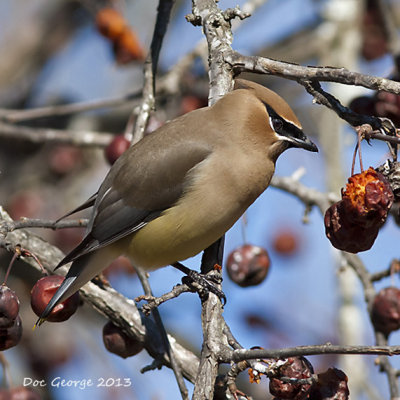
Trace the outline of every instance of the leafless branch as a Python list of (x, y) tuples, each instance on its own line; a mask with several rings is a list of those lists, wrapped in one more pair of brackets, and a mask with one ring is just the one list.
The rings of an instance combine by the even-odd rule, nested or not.
[[(297, 356), (317, 355), (326, 354), (346, 354), (385, 355), (391, 356), (400, 354), (400, 346), (345, 346), (339, 345), (325, 344), (323, 345), (303, 346), (299, 346), (291, 348), (277, 349), (243, 349), (233, 350), (229, 358), (231, 360), (238, 362), (244, 360), (271, 358), (285, 358)], [(228, 362), (228, 359), (221, 359), (222, 362)]]
[[(145, 61), (144, 68), (144, 82), (142, 100), (138, 113), (134, 112), (131, 116), (125, 131), (125, 135), (132, 134), (132, 144), (136, 143), (143, 137), (151, 112), (154, 108), (155, 104), (155, 93), (156, 87), (155, 82), (159, 55), (165, 34), (167, 29), (174, 0), (160, 0), (159, 3), (157, 13), (157, 18), (150, 48), (150, 52)], [(136, 122), (133, 126), (133, 118), (136, 113)]]
[(0, 120), (10, 123), (13, 123), (52, 116), (50, 117), (74, 114), (92, 110), (130, 105), (132, 103), (137, 103), (141, 95), (141, 91), (137, 92), (138, 91), (121, 96), (109, 99), (96, 100), (90, 101), (59, 105), (55, 105), (22, 110), (14, 109), (0, 109)]
[(13, 139), (13, 141), (24, 140), (34, 143), (40, 143), (51, 142), (75, 145), (82, 147), (104, 147), (108, 145), (115, 135), (108, 133), (87, 131), (67, 130), (63, 130), (43, 128), (34, 128), (23, 126), (17, 126), (0, 122), (0, 137)]
[(347, 68), (327, 67), (303, 66), (295, 64), (271, 59), (263, 57), (251, 56), (244, 56), (237, 52), (233, 51), (223, 55), (225, 60), (237, 74), (243, 72), (251, 72), (278, 76), (296, 81), (303, 80), (334, 82), (348, 85), (361, 86), (373, 90), (385, 91), (396, 94), (400, 94), (400, 83), (389, 79), (359, 73), (345, 69)]
[(163, 303), (167, 301), (177, 297), (184, 293), (193, 292), (192, 288), (185, 284), (178, 284), (173, 287), (172, 290), (159, 297), (155, 297), (151, 295), (142, 295), (135, 298), (135, 302), (139, 302), (143, 300), (148, 302), (142, 306), (142, 310), (145, 315), (150, 315), (151, 311), (156, 308)]
[[(183, 400), (188, 400), (188, 391), (185, 384), (182, 373), (182, 369), (178, 362), (177, 356), (174, 353), (171, 347), (171, 345), (168, 339), (168, 336), (163, 323), (158, 308), (153, 308), (152, 313), (155, 323), (159, 331), (164, 347), (164, 352), (166, 352), (170, 361), (171, 367), (172, 368)], [(136, 270), (143, 287), (146, 296), (153, 296), (146, 272), (140, 268), (136, 266)]]

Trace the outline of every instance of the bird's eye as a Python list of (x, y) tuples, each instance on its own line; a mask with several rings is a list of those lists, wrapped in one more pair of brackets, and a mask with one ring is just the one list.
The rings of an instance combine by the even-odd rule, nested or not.
[(275, 132), (279, 133), (282, 130), (283, 126), (283, 121), (281, 119), (277, 118), (271, 118), (270, 120), (272, 128), (273, 128)]

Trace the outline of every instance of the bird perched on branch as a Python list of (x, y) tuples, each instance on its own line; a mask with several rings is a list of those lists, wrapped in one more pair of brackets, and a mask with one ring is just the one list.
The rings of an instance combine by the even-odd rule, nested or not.
[(205, 249), (224, 235), (256, 199), (268, 186), (274, 172), (276, 159), (283, 151), (293, 146), (315, 152), (318, 148), (304, 134), (300, 123), (289, 105), (276, 93), (256, 83), (237, 79), (233, 91), (224, 96), (212, 106), (190, 112), (167, 123), (131, 147), (115, 162), (96, 194), (77, 210), (93, 206), (85, 237), (81, 243), (66, 256), (57, 267), (72, 262), (66, 278), (49, 303), (38, 322), (44, 321), (55, 306), (70, 296), (98, 274), (115, 258), (122, 254), (127, 255), (135, 265), (151, 270), (170, 265), (195, 255)]

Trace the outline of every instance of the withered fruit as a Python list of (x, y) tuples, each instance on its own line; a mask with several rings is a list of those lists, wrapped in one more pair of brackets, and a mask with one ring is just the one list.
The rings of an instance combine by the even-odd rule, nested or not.
[(349, 400), (348, 378), (344, 372), (336, 368), (329, 368), (328, 370), (322, 373), (318, 374), (318, 380), (312, 386), (310, 395), (310, 399), (315, 400)]
[(311, 377), (314, 371), (312, 365), (306, 358), (301, 356), (302, 357), (293, 357), (288, 359), (286, 364), (280, 367), (278, 373), (280, 374), (275, 378), (270, 379), (269, 387), (270, 393), (280, 399), (288, 399), (301, 400), (309, 398), (309, 393), (311, 389), (311, 384), (307, 384), (287, 383), (282, 381), (279, 377), (284, 377), (300, 379), (306, 379)]
[(400, 329), (400, 289), (393, 287), (387, 287), (378, 292), (373, 301), (371, 312), (371, 319), (375, 329), (387, 335), (393, 331)]
[(324, 219), (326, 235), (335, 248), (353, 253), (367, 250), (371, 248), (379, 232), (379, 228), (384, 224), (391, 206), (393, 205), (394, 196), (389, 183), (383, 175), (371, 167), (362, 173), (356, 174), (349, 178), (345, 190), (342, 190), (342, 200), (333, 204), (326, 212)]
[(394, 196), (389, 183), (383, 175), (371, 167), (362, 173), (356, 174), (349, 178), (346, 186), (346, 190), (342, 192), (343, 205), (349, 218), (352, 218), (352, 222), (356, 223), (367, 228), (370, 226), (382, 225), (385, 221), (389, 210), (393, 202)]
[(352, 253), (357, 253), (361, 251), (365, 251), (371, 248), (379, 232), (379, 227), (376, 228), (372, 226), (368, 229), (360, 225), (351, 222), (343, 206), (343, 201), (336, 202), (326, 211), (324, 219), (326, 235), (335, 248)]

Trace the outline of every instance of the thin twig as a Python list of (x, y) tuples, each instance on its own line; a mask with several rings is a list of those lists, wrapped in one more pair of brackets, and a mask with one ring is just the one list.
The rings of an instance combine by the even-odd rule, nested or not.
[(122, 96), (109, 99), (105, 99), (59, 105), (55, 105), (22, 110), (12, 109), (0, 109), (0, 119), (5, 122), (13, 123), (36, 119), (40, 118), (67, 115), (93, 110), (130, 105), (133, 102), (137, 102), (141, 95), (141, 91), (136, 91)]
[(297, 356), (304, 356), (328, 354), (342, 354), (347, 355), (352, 354), (375, 355), (384, 355), (391, 356), (400, 354), (400, 346), (353, 346), (325, 344), (324, 345), (302, 346), (280, 349), (243, 349), (233, 350), (231, 355), (226, 360), (225, 358), (220, 361), (227, 362), (231, 361), (238, 362), (244, 360), (272, 358), (285, 358)]
[(28, 228), (49, 228), (54, 230), (67, 228), (86, 227), (88, 219), (63, 220), (59, 221), (51, 220), (23, 218), (17, 221), (7, 222), (2, 222), (0, 225), (0, 229), (6, 230), (10, 232), (17, 229)]
[[(153, 308), (152, 313), (153, 317), (158, 328), (164, 345), (165, 351), (167, 352), (175, 377), (177, 381), (181, 396), (183, 400), (188, 400), (188, 391), (185, 384), (182, 374), (181, 368), (177, 361), (170, 344), (166, 330), (162, 321), (161, 316), (157, 308)], [(137, 273), (147, 297), (153, 296), (153, 295), (148, 279), (147, 274), (142, 268), (136, 267)]]
[(26, 140), (35, 143), (45, 143), (52, 142), (75, 145), (82, 147), (104, 147), (108, 145), (114, 137), (112, 133), (87, 131), (64, 130), (45, 128), (34, 128), (23, 126), (17, 126), (10, 124), (0, 122), (0, 137), (9, 138), (13, 139), (16, 143), (17, 140)]
[(156, 88), (155, 81), (159, 56), (165, 34), (167, 29), (174, 0), (160, 0), (159, 3), (157, 13), (157, 18), (150, 48), (150, 52), (145, 61), (144, 68), (144, 84), (142, 94), (142, 101), (136, 116), (136, 122), (133, 126), (133, 115), (137, 113), (134, 110), (129, 120), (129, 122), (125, 130), (125, 135), (132, 135), (131, 142), (132, 145), (138, 142), (143, 137), (151, 112), (154, 108), (155, 104), (155, 92)]
[(145, 295), (139, 296), (135, 298), (135, 302), (139, 302), (143, 300), (148, 302), (142, 306), (142, 310), (145, 315), (150, 315), (153, 309), (157, 308), (160, 305), (167, 301), (177, 297), (184, 293), (193, 292), (193, 289), (189, 286), (185, 284), (178, 284), (173, 287), (172, 290), (166, 293), (161, 296), (157, 297)]

